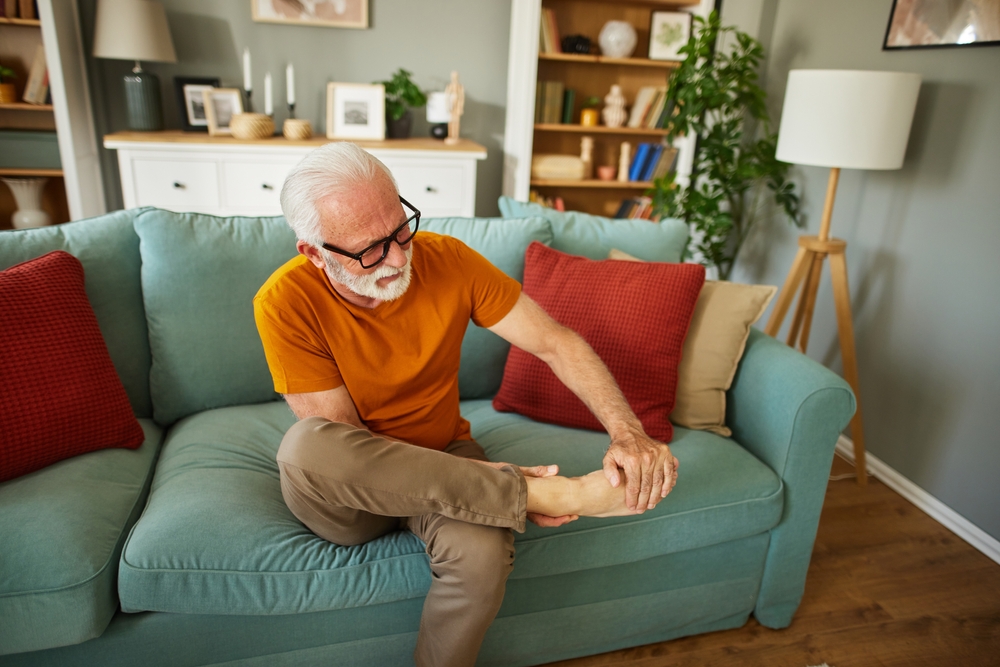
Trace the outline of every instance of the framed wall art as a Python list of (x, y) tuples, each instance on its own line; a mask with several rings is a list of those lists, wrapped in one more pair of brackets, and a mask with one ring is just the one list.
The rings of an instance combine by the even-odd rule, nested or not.
[(331, 138), (381, 140), (385, 138), (385, 93), (383, 84), (331, 83), (327, 83), (326, 137)]
[(253, 20), (257, 22), (282, 23), (290, 24), (364, 29), (369, 27), (368, 0), (251, 0)]
[(692, 15), (688, 12), (654, 11), (651, 18), (650, 27), (649, 49), (648, 58), (654, 60), (678, 60), (683, 58), (677, 51), (687, 43), (691, 35)]
[(233, 115), (243, 112), (242, 99), (242, 91), (235, 88), (212, 88), (202, 91), (204, 104), (204, 108), (207, 120), (209, 135), (214, 136), (222, 136), (231, 135), (230, 123)]
[(883, 45), (883, 50), (1000, 45), (1000, 0), (894, 0)]
[(217, 78), (191, 77), (174, 77), (175, 94), (179, 105), (180, 119), (184, 131), (208, 131), (208, 121), (205, 109), (203, 91), (219, 87), (221, 81)]

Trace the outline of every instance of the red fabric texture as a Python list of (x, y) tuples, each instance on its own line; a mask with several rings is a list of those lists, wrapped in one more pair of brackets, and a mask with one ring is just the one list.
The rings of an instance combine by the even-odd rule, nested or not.
[[(669, 417), (675, 405), (677, 371), (686, 335), (705, 276), (704, 266), (692, 264), (642, 263), (613, 260), (596, 261), (569, 255), (535, 242), (527, 249), (523, 290), (553, 318), (582, 336), (607, 366), (649, 436), (669, 443), (674, 432)], [(501, 387), (493, 402), (494, 409), (519, 413), (534, 420), (571, 427), (604, 430), (594, 415), (555, 375), (544, 361), (516, 347), (510, 349)]]
[(137, 448), (144, 440), (143, 430), (133, 414), (126, 392), (116, 372), (84, 288), (84, 269), (79, 260), (64, 251), (55, 251), (0, 272), (0, 460), (0, 481), (7, 481), (73, 456), (108, 447)]

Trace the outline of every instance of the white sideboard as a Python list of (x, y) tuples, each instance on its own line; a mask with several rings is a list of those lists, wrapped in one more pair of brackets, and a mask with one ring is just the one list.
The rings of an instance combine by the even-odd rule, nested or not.
[[(324, 138), (290, 142), (280, 137), (250, 141), (174, 131), (161, 132), (122, 132), (104, 136), (104, 147), (117, 150), (125, 208), (152, 206), (180, 212), (200, 212), (218, 215), (281, 215), (279, 195), (286, 174), (308, 152), (330, 141)], [(414, 139), (355, 142), (383, 162), (393, 172), (401, 195), (419, 209), (425, 217), (474, 216), (478, 160), (486, 159), (485, 147), (467, 140), (451, 147), (436, 139)]]

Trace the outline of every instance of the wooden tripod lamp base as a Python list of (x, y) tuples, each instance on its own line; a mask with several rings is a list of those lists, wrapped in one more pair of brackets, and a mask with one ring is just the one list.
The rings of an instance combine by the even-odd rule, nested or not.
[(846, 241), (829, 238), (829, 229), (840, 169), (835, 167), (831, 170), (819, 236), (804, 236), (799, 238), (799, 249), (765, 329), (767, 335), (776, 336), (796, 294), (800, 293), (786, 343), (804, 352), (807, 348), (817, 294), (824, 262), (829, 258), (839, 337), (845, 378), (853, 390), (857, 400), (857, 409), (851, 421), (851, 432), (853, 441), (858, 484), (863, 487), (867, 485), (866, 461), (858, 374), (845, 253)]

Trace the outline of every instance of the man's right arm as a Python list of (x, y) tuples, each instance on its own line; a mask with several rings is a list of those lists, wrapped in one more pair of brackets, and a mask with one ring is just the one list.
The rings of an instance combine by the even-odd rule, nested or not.
[(334, 422), (346, 423), (362, 429), (368, 428), (361, 421), (352, 399), (345, 384), (334, 389), (315, 392), (292, 394), (284, 394), (284, 398), (292, 411), (300, 420), (309, 417), (318, 416)]

